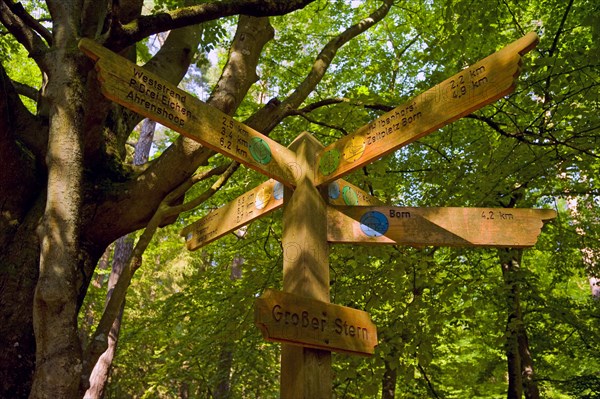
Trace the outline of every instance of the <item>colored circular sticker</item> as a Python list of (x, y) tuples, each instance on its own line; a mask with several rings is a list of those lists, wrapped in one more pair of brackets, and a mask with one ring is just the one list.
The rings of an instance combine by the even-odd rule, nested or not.
[(268, 164), (271, 160), (271, 151), (269, 146), (266, 141), (259, 137), (253, 137), (250, 141), (249, 145), (249, 149), (252, 156), (258, 163), (263, 164)]
[(340, 187), (338, 182), (336, 181), (331, 183), (330, 183), (328, 187), (328, 192), (329, 198), (334, 199), (335, 199), (339, 198), (340, 194)]
[(267, 205), (270, 200), (272, 195), (271, 188), (267, 186), (262, 189), (257, 193), (255, 201), (255, 208), (259, 210), (263, 209)]
[(327, 176), (331, 174), (338, 168), (340, 160), (340, 154), (337, 149), (333, 149), (324, 153), (321, 157), (319, 164), (319, 170), (322, 175)]
[(354, 136), (348, 141), (344, 147), (343, 153), (343, 157), (346, 161), (351, 163), (356, 161), (361, 158), (365, 150), (366, 146), (366, 142), (364, 136)]
[(361, 223), (360, 227), (364, 234), (370, 237), (379, 237), (385, 234), (388, 230), (389, 226), (389, 222), (387, 218), (383, 213), (375, 211), (371, 211), (364, 214), (361, 218), (360, 223)]
[(358, 205), (358, 196), (355, 190), (349, 186), (347, 186), (343, 188), (342, 192), (342, 196), (345, 204), (348, 205)]
[(280, 182), (276, 182), (274, 186), (273, 193), (275, 200), (280, 200), (283, 198), (284, 194), (284, 187), (282, 183)]

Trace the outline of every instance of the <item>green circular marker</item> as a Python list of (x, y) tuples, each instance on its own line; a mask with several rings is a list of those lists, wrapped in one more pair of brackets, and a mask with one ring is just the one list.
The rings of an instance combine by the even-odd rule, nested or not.
[(348, 205), (358, 205), (358, 197), (356, 191), (349, 186), (347, 186), (343, 188), (342, 192), (342, 196), (345, 204)]
[(258, 163), (263, 164), (268, 164), (271, 160), (271, 151), (269, 146), (266, 141), (259, 137), (253, 137), (250, 141), (249, 145), (249, 149), (252, 156)]
[(322, 175), (327, 176), (334, 172), (338, 168), (340, 160), (340, 153), (337, 149), (333, 149), (324, 153), (321, 157), (319, 164), (319, 170)]

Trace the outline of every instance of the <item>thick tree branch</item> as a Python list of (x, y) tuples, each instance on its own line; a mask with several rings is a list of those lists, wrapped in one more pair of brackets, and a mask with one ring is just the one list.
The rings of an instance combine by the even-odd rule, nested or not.
[(23, 120), (25, 115), (21, 115), (26, 111), (4, 70), (0, 64), (0, 157), (2, 164), (0, 171), (0, 248), (6, 248), (23, 221), (34, 197), (41, 188), (38, 173), (36, 160), (17, 139), (17, 132), (22, 128), (27, 128), (32, 119)]
[(383, 4), (374, 12), (366, 18), (353, 25), (327, 43), (314, 62), (311, 70), (304, 80), (292, 94), (283, 102), (285, 107), (297, 108), (308, 96), (322, 79), (335, 56), (338, 50), (352, 39), (358, 36), (383, 19), (389, 11), (393, 2), (392, 0), (383, 0)]
[(7, 4), (8, 0), (0, 0), (0, 21), (12, 35), (16, 38), (18, 42), (22, 44), (39, 67), (44, 71), (48, 70), (46, 63), (45, 54), (48, 48), (40, 36), (17, 15), (13, 12)]
[(17, 93), (30, 99), (37, 102), (38, 98), (38, 89), (22, 83), (16, 81), (12, 81), (13, 85), (14, 86)]
[(94, 38), (100, 35), (104, 26), (108, 11), (108, 0), (84, 0), (82, 6), (81, 19), (82, 35), (83, 37)]
[(105, 44), (110, 48), (117, 49), (123, 48), (153, 34), (192, 25), (214, 20), (223, 17), (237, 15), (245, 15), (257, 17), (265, 17), (286, 14), (302, 8), (315, 0), (227, 0), (200, 4), (193, 6), (183, 7), (172, 11), (146, 16), (142, 16), (128, 24), (122, 25), (115, 23)]
[(340, 97), (335, 98), (331, 98), (318, 101), (309, 104), (304, 107), (300, 108), (298, 111), (305, 113), (311, 112), (319, 108), (331, 105), (334, 105), (342, 103), (348, 103), (353, 105), (370, 109), (377, 111), (387, 112), (395, 108), (394, 106), (373, 103), (369, 104), (358, 101), (354, 101), (348, 98)]
[(389, 11), (393, 2), (392, 0), (383, 0), (383, 4), (374, 12), (368, 17), (353, 25), (329, 41), (316, 58), (310, 71), (303, 81), (299, 85), (293, 93), (280, 103), (270, 103), (254, 115), (251, 120), (260, 120), (263, 127), (263, 132), (272, 130), (281, 120), (295, 112), (295, 111), (315, 88), (322, 79), (335, 56), (338, 50), (352, 39), (361, 34), (384, 18)]
[(555, 35), (550, 49), (549, 50), (549, 56), (552, 57), (556, 51), (558, 46), (558, 44), (560, 37), (564, 31), (564, 26), (566, 21), (574, 2), (574, 0), (570, 0), (563, 14), (558, 30), (557, 30)]
[(11, 0), (5, 0), (6, 5), (10, 8), (13, 13), (17, 16), (28, 26), (40, 35), (46, 42), (48, 46), (52, 46), (53, 39), (51, 32), (44, 27), (41, 23), (30, 15), (24, 8), (21, 3), (15, 3)]
[(267, 17), (259, 18), (244, 16), (240, 16), (237, 29), (229, 52), (228, 62), (223, 69), (219, 80), (208, 102), (222, 104), (225, 110), (237, 109), (249, 89), (258, 79), (256, 68), (263, 48), (274, 36), (274, 31)]
[[(33, 94), (34, 89), (29, 88), (24, 85), (17, 84), (9, 78), (0, 64), (0, 97), (2, 97), (0, 104), (6, 116), (6, 125), (0, 129), (0, 136), (4, 136), (14, 141), (19, 141), (24, 144), (27, 148), (37, 159), (38, 163), (43, 163), (46, 151), (48, 130), (48, 126), (42, 119), (31, 114), (19, 98), (19, 94)], [(2, 151), (4, 148), (0, 145), (0, 159), (3, 159)], [(24, 89), (28, 93), (21, 93), (19, 89)]]

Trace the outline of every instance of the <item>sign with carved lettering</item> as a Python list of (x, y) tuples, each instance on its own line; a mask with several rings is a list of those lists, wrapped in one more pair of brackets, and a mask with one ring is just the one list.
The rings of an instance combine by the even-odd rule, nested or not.
[(279, 208), (283, 205), (283, 185), (271, 179), (242, 195), (225, 205), (217, 209), (212, 211), (205, 217), (182, 229), (180, 235), (185, 237), (188, 250), (195, 250), (231, 232), (240, 228), (261, 216), (268, 214)]
[(530, 247), (535, 244), (544, 222), (556, 218), (556, 211), (548, 209), (493, 208), (455, 208), (449, 207), (431, 208), (397, 207), (372, 207), (328, 207), (328, 241), (333, 243), (396, 244), (415, 246), (494, 247), (511, 247), (515, 248)]
[(289, 293), (268, 289), (262, 296), (255, 301), (255, 323), (260, 329), (265, 340), (287, 343), (320, 349), (364, 355), (372, 355), (377, 344), (377, 331), (367, 312), (311, 299)]
[(101, 46), (89, 39), (80, 39), (79, 48), (96, 61), (96, 68), (103, 93), (107, 98), (165, 126), (272, 178), (292, 187), (300, 173), (295, 154), (284, 146), (201, 101), (158, 76)]
[(315, 184), (319, 185), (330, 182), (434, 131), (508, 94), (514, 90), (519, 72), (521, 56), (533, 48), (538, 41), (537, 35), (532, 32), (502, 49), (383, 115), (349, 135), (326, 147), (320, 152), (318, 174)]
[[(240, 228), (258, 218), (279, 209), (283, 204), (284, 189), (282, 184), (273, 180), (269, 180), (218, 209), (212, 211), (203, 218), (187, 226), (181, 230), (180, 235), (185, 237), (187, 250), (196, 250), (225, 235)], [(328, 196), (330, 204), (367, 205), (382, 205), (381, 201), (352, 184), (341, 179), (329, 184)]]

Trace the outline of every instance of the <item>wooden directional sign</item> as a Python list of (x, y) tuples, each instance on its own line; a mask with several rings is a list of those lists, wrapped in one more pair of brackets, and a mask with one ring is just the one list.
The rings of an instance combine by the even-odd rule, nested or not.
[(340, 179), (333, 182), (328, 185), (328, 204), (333, 205), (383, 205), (383, 202), (377, 198), (367, 193), (358, 187), (342, 179)]
[[(187, 250), (196, 250), (225, 235), (240, 228), (258, 218), (267, 215), (283, 206), (283, 196), (284, 192), (282, 184), (273, 180), (269, 180), (232, 201), (224, 206), (213, 211), (203, 218), (185, 227), (180, 233), (186, 240)], [(362, 205), (382, 205), (381, 201), (352, 184), (341, 179), (329, 184), (329, 204)]]
[(186, 245), (189, 250), (195, 250), (219, 238), (228, 233), (240, 228), (261, 216), (268, 214), (279, 208), (283, 205), (283, 185), (271, 179), (268, 181), (245, 193), (229, 203), (211, 212), (203, 218), (186, 227), (181, 231), (180, 235), (186, 238)]
[(293, 152), (273, 140), (199, 100), (156, 75), (88, 39), (80, 39), (79, 48), (96, 61), (96, 67), (104, 96), (124, 106), (204, 145), (289, 186), (293, 186), (296, 178), (300, 173)]
[(367, 312), (319, 301), (288, 293), (269, 289), (259, 298), (255, 302), (255, 323), (260, 329), (266, 340), (298, 345), (306, 347), (364, 355), (372, 355), (377, 344), (377, 331)]
[[(286, 292), (268, 290), (255, 304), (255, 321), (266, 339), (283, 343), (281, 361), (281, 397), (331, 397), (332, 386), (330, 350), (367, 355), (373, 354), (377, 341), (377, 331), (366, 312), (329, 303), (328, 241), (332, 243), (383, 243), (422, 246), (430, 245), (504, 247), (525, 247), (534, 245), (544, 221), (555, 217), (555, 211), (549, 210), (474, 208), (410, 208), (384, 207), (379, 200), (340, 178), (344, 175), (510, 93), (514, 88), (522, 55), (534, 47), (538, 40), (536, 33), (531, 33), (382, 116), (348, 136), (325, 148), (308, 133), (302, 134), (287, 148), (197, 99), (161, 78), (90, 40), (82, 39), (78, 46), (94, 60), (104, 95), (114, 101), (162, 124), (273, 179), (266, 182), (182, 230), (188, 249), (196, 249), (284, 205), (283, 184), (294, 190), (285, 199), (282, 244), (284, 248), (283, 285)], [(328, 207), (316, 186), (327, 184)]]
[(328, 241), (334, 243), (372, 243), (395, 244), (418, 246), (489, 247), (511, 247), (515, 248), (530, 247), (535, 244), (544, 222), (556, 218), (555, 210), (545, 209), (492, 208), (450, 208), (370, 207), (358, 207), (328, 207)]
[(434, 131), (508, 94), (514, 90), (519, 72), (521, 56), (534, 47), (538, 41), (536, 33), (529, 33), (503, 49), (491, 55), (380, 117), (353, 133), (324, 148), (319, 155), (319, 166), (315, 183), (318, 185), (330, 182)]

